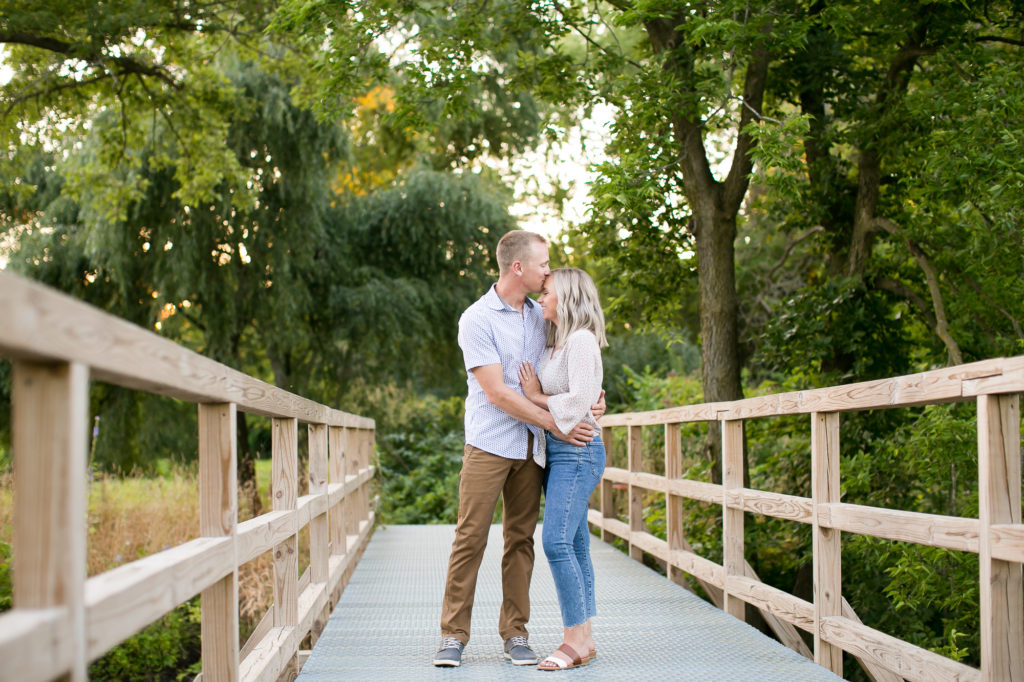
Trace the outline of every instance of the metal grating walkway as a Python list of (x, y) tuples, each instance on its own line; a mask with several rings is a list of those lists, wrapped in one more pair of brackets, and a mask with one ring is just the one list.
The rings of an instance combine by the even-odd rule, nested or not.
[[(493, 525), (478, 582), (473, 618), (473, 633), (460, 668), (433, 668), (430, 658), (440, 641), (439, 620), (448, 558), (455, 528), (450, 526), (390, 526), (377, 529), (317, 644), (298, 677), (299, 682), (324, 682), (342, 680), (545, 680), (566, 675), (591, 680), (660, 679), (701, 681), (737, 680), (793, 682), (841, 679), (704, 601), (596, 538), (591, 539), (595, 567), (598, 614), (593, 623), (599, 656), (586, 667), (559, 673), (542, 673), (531, 666), (515, 667), (504, 660), (497, 624), (501, 595), (500, 577), (501, 527)], [(541, 658), (559, 646), (562, 630), (553, 582), (541, 547), (539, 526), (535, 541), (537, 559), (531, 586), (530, 642)]]

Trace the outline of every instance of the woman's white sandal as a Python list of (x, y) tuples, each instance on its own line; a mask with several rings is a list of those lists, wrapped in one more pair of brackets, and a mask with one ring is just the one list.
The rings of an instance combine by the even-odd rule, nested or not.
[(549, 656), (537, 666), (539, 670), (547, 671), (566, 670), (586, 665), (589, 661), (589, 657), (584, 661), (570, 645), (564, 643), (556, 650), (565, 654), (570, 659), (570, 663), (553, 656)]

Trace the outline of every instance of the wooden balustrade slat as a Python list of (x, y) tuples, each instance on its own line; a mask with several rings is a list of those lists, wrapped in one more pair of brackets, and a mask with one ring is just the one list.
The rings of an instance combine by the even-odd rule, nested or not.
[(732, 508), (776, 518), (811, 524), (813, 515), (813, 504), (810, 499), (791, 495), (742, 488), (724, 491), (726, 505)]
[(74, 663), (74, 649), (66, 644), (73, 639), (71, 618), (67, 607), (47, 608), (17, 608), (0, 615), (0, 660), (4, 662), (1, 677), (8, 680), (53, 680), (65, 675)]
[(634, 476), (642, 471), (642, 461), (643, 449), (642, 426), (630, 425), (628, 429), (627, 452), (627, 464), (630, 475), (628, 486), (628, 514), (630, 531), (629, 542), (629, 554), (633, 559), (642, 560), (642, 548), (632, 542), (632, 532), (644, 531), (646, 527), (643, 511), (643, 497), (644, 489), (633, 482)]
[(1018, 524), (992, 524), (989, 529), (992, 535), (991, 557), (1005, 561), (1024, 563), (1024, 525)]
[[(611, 428), (602, 428), (602, 439), (606, 452), (606, 468), (599, 486), (599, 506), (601, 518), (611, 518), (615, 516), (614, 503), (614, 484), (609, 474), (615, 469), (612, 467), (614, 446)], [(601, 540), (608, 541), (612, 539), (611, 533), (599, 523), (595, 523), (600, 529)]]
[[(684, 549), (685, 539), (683, 519), (683, 499), (680, 495), (669, 492), (668, 483), (682, 478), (681, 424), (666, 424), (664, 452), (665, 458), (666, 526), (666, 540), (669, 552)], [(669, 579), (690, 589), (686, 574), (669, 560), (667, 572)]]
[(84, 587), (89, 659), (93, 659), (231, 573), (235, 567), (235, 551), (230, 537), (196, 539), (118, 567), (88, 579)]
[(914, 682), (971, 682), (982, 679), (981, 673), (977, 670), (941, 655), (913, 645), (847, 618), (839, 616), (831, 616), (824, 619), (819, 626), (822, 638), (831, 644), (861, 658), (865, 658), (886, 669), (891, 670), (901, 677)]
[[(822, 526), (815, 520), (813, 526), (814, 601), (815, 613), (814, 644), (815, 662), (842, 677), (843, 668), (842, 655), (838, 648), (822, 636), (821, 624), (825, 618), (842, 615), (841, 576), (841, 560), (840, 531)], [(840, 487), (839, 414), (834, 412), (811, 414), (812, 499), (816, 505), (839, 502)]]
[(272, 417), (294, 417), (306, 422), (373, 429), (373, 420), (343, 412), (295, 395), (220, 364), (135, 325), (55, 290), (6, 271), (0, 271), (0, 345), (0, 354), (10, 358), (49, 362), (79, 362), (89, 367), (92, 378), (125, 387), (195, 403), (235, 403), (245, 412)]
[(86, 492), (88, 401), (88, 370), (79, 363), (48, 365), (15, 361), (12, 374), (12, 445), (15, 484), (12, 572), (14, 577), (13, 604), (15, 609), (65, 607), (67, 615), (67, 637), (59, 646), (69, 651), (70, 664), (66, 672), (68, 680), (85, 682), (87, 676), (84, 589), (86, 574)]
[(729, 591), (729, 577), (735, 576), (743, 577), (745, 568), (744, 518), (742, 509), (732, 508), (725, 503), (729, 491), (742, 489), (744, 472), (743, 429), (743, 421), (723, 421), (721, 425), (722, 431), (722, 456), (723, 486), (722, 514), (723, 518), (723, 563), (726, 575), (726, 579), (723, 610), (738, 619), (745, 620), (745, 605), (743, 600)]
[[(200, 504), (200, 533), (205, 537), (233, 537), (237, 526), (237, 503), (236, 406), (232, 403), (202, 404), (198, 406), (198, 440)], [(203, 676), (206, 682), (236, 682), (238, 674), (238, 594), (236, 546), (232, 541), (231, 570), (216, 582), (201, 591), (201, 652)]]
[(783, 620), (809, 632), (814, 632), (814, 605), (751, 577), (734, 575), (727, 575), (725, 582), (725, 594), (731, 594), (772, 614)]
[(292, 525), (289, 536), (275, 546), (273, 559), (274, 573), (274, 627), (296, 626), (298, 620), (297, 600), (298, 562), (298, 515), (297, 511), (298, 479), (298, 449), (297, 420), (293, 418), (274, 418), (272, 422), (272, 478), (271, 482), (272, 506), (275, 511), (292, 511)]
[(1024, 657), (1021, 653), (1024, 642), (1024, 589), (1021, 563), (998, 559), (992, 556), (990, 528), (992, 524), (1019, 524), (1021, 520), (1020, 412), (1018, 395), (983, 395), (978, 398), (979, 520), (981, 527), (980, 557), (981, 665), (986, 679), (1024, 682)]
[(641, 426), (805, 414), (820, 412), (904, 407), (962, 399), (967, 396), (988, 392), (1020, 392), (1024, 382), (1024, 356), (986, 360), (899, 377), (788, 393), (754, 397), (735, 401), (673, 407), (650, 411), (606, 415), (598, 421), (602, 427)]
[(345, 489), (345, 451), (346, 429), (332, 426), (328, 430), (328, 475), (330, 495), (329, 502), (329, 529), (330, 555), (344, 554), (344, 529), (343, 508), (339, 503), (343, 494), (336, 491)]
[(844, 503), (830, 503), (817, 506), (818, 525), (842, 531), (899, 541), (903, 541), (975, 553), (979, 551), (979, 519), (946, 516), (880, 508)]

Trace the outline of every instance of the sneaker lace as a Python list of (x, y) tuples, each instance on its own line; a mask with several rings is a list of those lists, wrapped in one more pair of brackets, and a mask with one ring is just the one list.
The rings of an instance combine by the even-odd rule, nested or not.
[(521, 646), (528, 647), (528, 641), (526, 637), (522, 636), (514, 636), (509, 639), (510, 648), (517, 646)]
[(452, 649), (452, 648), (461, 650), (462, 646), (461, 641), (456, 638), (450, 637), (444, 637), (442, 641), (441, 649)]

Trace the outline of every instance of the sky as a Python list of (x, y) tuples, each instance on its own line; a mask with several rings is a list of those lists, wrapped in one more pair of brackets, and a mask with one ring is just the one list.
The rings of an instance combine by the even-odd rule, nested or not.
[[(597, 175), (593, 168), (605, 160), (605, 145), (611, 134), (610, 128), (613, 117), (613, 108), (598, 104), (591, 116), (554, 143), (513, 160), (508, 165), (508, 172), (516, 179), (514, 184), (515, 200), (510, 212), (518, 219), (522, 228), (540, 233), (550, 238), (555, 237), (569, 225), (583, 222), (590, 207), (589, 185)], [(569, 190), (569, 197), (565, 204), (562, 216), (551, 206), (538, 204), (529, 194), (538, 190), (549, 194), (558, 185)]]

